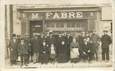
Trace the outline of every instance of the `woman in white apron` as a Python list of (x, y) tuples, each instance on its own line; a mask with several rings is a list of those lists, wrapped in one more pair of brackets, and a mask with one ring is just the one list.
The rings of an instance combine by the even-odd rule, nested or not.
[(79, 61), (79, 50), (78, 52), (79, 45), (75, 38), (73, 38), (73, 40), (70, 45), (70, 58), (72, 63), (75, 63)]

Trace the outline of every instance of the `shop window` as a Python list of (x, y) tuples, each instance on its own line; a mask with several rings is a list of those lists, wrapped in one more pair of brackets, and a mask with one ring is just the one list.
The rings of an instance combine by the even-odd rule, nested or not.
[(57, 24), (56, 22), (56, 27), (61, 28), (62, 28), (64, 27), (64, 23), (58, 22)]
[(51, 22), (49, 22), (45, 25), (48, 27), (55, 27), (55, 23)]
[(75, 27), (81, 27), (81, 24), (78, 22), (79, 23), (75, 23)]
[(75, 24), (77, 23), (73, 23), (69, 22), (71, 23), (67, 23), (67, 27), (70, 28), (71, 27), (75, 27)]

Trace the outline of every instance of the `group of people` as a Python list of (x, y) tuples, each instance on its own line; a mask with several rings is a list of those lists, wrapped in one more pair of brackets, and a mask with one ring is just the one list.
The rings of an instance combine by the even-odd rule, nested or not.
[(65, 33), (57, 34), (52, 32), (45, 34), (43, 34), (33, 35), (31, 38), (28, 36), (22, 38), (17, 36), (13, 34), (12, 38), (9, 43), (10, 57), (10, 61), (12, 65), (15, 64), (17, 64), (17, 61), (20, 57), (20, 60), (21, 66), (26, 65), (27, 65), (31, 62), (36, 63), (46, 64), (50, 62), (53, 63), (57, 62), (60, 63), (65, 63), (70, 61), (71, 62), (75, 63), (81, 61), (89, 61), (89, 62), (93, 60), (98, 60), (99, 58), (98, 53), (100, 44), (101, 42), (102, 54), (102, 60), (109, 60), (109, 46), (112, 42), (112, 41), (111, 37), (107, 34), (107, 31), (104, 31), (104, 33), (100, 38), (95, 32), (91, 31), (93, 32), (81, 32), (78, 37), (73, 36), (70, 34)]

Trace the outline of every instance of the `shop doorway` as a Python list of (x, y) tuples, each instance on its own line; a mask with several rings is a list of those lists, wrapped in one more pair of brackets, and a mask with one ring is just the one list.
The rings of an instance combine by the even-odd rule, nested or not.
[(43, 32), (43, 21), (30, 21), (30, 34), (31, 38), (34, 34), (38, 34)]

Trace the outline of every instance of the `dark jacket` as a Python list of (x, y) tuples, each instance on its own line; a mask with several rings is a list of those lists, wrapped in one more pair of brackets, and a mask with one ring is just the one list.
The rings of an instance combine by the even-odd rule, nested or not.
[(16, 60), (18, 56), (18, 49), (17, 51), (18, 46), (17, 39), (15, 43), (12, 39), (9, 43), (10, 55), (11, 60)]
[(68, 51), (67, 44), (67, 40), (66, 36), (61, 36), (63, 37), (59, 37), (58, 40), (57, 55), (57, 61), (60, 62), (67, 62), (68, 60)]
[(102, 46), (102, 48), (108, 47), (112, 42), (112, 40), (110, 36), (106, 34), (107, 35), (103, 35), (101, 38)]
[(40, 48), (40, 62), (44, 63), (42, 62), (47, 63), (49, 61), (50, 51), (48, 50), (50, 50), (47, 44), (45, 45), (42, 44)]
[(94, 34), (91, 36), (91, 40), (93, 43), (95, 48), (97, 48), (99, 46), (99, 42), (97, 42), (101, 39), (100, 38), (98, 35)]
[(82, 51), (84, 46), (85, 46), (84, 42), (84, 38), (86, 37), (78, 36), (78, 40), (79, 46), (79, 50)]
[(22, 55), (29, 54), (29, 47), (25, 44), (21, 45), (23, 44), (20, 44), (18, 50), (19, 55)]
[(37, 38), (39, 39), (33, 39), (32, 42), (32, 47), (33, 53), (36, 52), (34, 53), (39, 52), (40, 47), (42, 40), (41, 42), (41, 38)]

